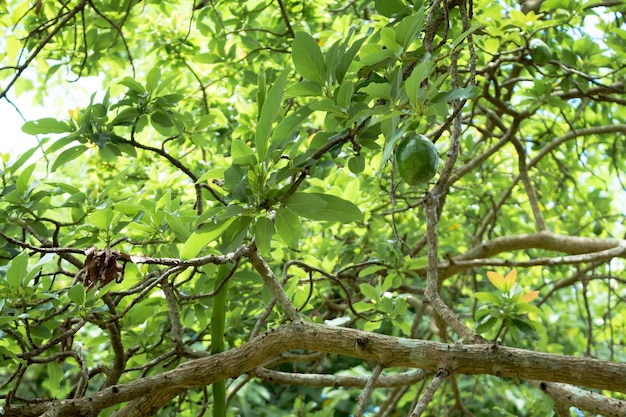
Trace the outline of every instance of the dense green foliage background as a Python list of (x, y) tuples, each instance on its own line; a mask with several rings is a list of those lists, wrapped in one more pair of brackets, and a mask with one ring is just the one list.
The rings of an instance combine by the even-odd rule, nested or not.
[[(241, 347), (256, 335), (301, 317), (314, 323), (350, 327), (401, 337), (460, 343), (499, 339), (503, 344), (530, 350), (626, 362), (625, 254), (626, 54), (625, 5), (618, 1), (588, 2), (557, 0), (519, 4), (508, 1), (314, 1), (271, 0), (229, 1), (4, 1), (0, 6), (1, 45), (0, 98), (12, 101), (28, 90), (40, 101), (79, 78), (95, 76), (93, 95), (79, 108), (50, 109), (50, 118), (25, 122), (23, 131), (38, 137), (39, 145), (22, 155), (2, 154), (0, 212), (0, 396), (6, 413), (15, 405), (23, 415), (37, 415), (46, 400), (83, 397), (109, 387), (162, 373), (192, 359)], [(347, 387), (340, 377), (371, 375), (376, 364), (323, 352), (295, 351), (268, 360), (264, 368), (181, 394), (158, 411), (156, 415), (345, 416), (356, 414), (364, 381)], [(427, 406), (426, 415), (528, 416), (549, 415), (575, 404), (563, 397), (550, 397), (524, 379), (453, 375), (445, 380)], [(439, 175), (427, 184), (409, 186), (398, 177), (392, 154), (399, 139), (421, 133), (436, 143), (441, 159)], [(422, 396), (432, 371), (404, 383), (375, 389), (368, 397), (365, 416), (408, 415)], [(529, 44), (539, 38), (549, 47), (549, 61), (537, 60)], [(293, 372), (288, 384), (272, 384), (272, 370)], [(125, 404), (112, 403), (98, 415), (123, 415)], [(516, 269), (516, 287), (497, 280)], [(392, 375), (411, 370), (388, 368), (383, 374)]]

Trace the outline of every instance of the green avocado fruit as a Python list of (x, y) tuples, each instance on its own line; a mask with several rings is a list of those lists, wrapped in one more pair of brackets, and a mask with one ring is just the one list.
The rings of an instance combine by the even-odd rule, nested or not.
[(549, 62), (552, 58), (552, 51), (550, 47), (546, 43), (539, 39), (532, 39), (529, 44), (531, 52), (531, 57), (534, 63), (538, 65), (544, 65)]
[(436, 175), (439, 164), (439, 158), (437, 149), (433, 143), (428, 138), (423, 135), (415, 135), (403, 138), (399, 144), (395, 155), (396, 167), (401, 178), (410, 185), (416, 185), (427, 182)]

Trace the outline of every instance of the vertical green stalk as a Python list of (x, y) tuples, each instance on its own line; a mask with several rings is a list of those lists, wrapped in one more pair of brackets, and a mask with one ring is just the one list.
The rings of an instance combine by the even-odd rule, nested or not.
[[(216, 354), (224, 351), (224, 340), (225, 320), (226, 304), (228, 289), (228, 280), (219, 290), (213, 299), (213, 304), (211, 324), (211, 354)], [(213, 399), (214, 403), (213, 412), (213, 417), (226, 417), (226, 395), (225, 380), (221, 380), (212, 384)], [(220, 265), (218, 270), (214, 289), (217, 289), (221, 282), (230, 272), (230, 267), (227, 265)]]

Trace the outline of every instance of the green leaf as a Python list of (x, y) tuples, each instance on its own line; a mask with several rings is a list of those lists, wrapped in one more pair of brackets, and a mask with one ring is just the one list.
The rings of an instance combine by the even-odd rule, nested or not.
[(348, 161), (348, 167), (352, 173), (357, 174), (358, 174), (364, 171), (366, 162), (365, 159), (362, 155), (358, 155), (351, 157)]
[(29, 149), (20, 155), (19, 158), (8, 167), (8, 172), (14, 173), (19, 169), (23, 167), (23, 166), (38, 149), (43, 146), (43, 145), (47, 139), (44, 139), (36, 146)]
[[(393, 153), (397, 142), (403, 138), (406, 133), (406, 125), (402, 125), (397, 131), (394, 127), (391, 128), (389, 134), (392, 134), (391, 138), (385, 137), (386, 140), (381, 160), (378, 171), (379, 172), (379, 176), (382, 175), (383, 170), (383, 166), (389, 159)], [(395, 117), (392, 119), (390, 119), (392, 125), (395, 126)]]
[(73, 132), (74, 130), (70, 125), (65, 122), (59, 121), (53, 118), (43, 118), (38, 120), (30, 121), (26, 122), (22, 127), (23, 132), (31, 135), (44, 134), (56, 134), (69, 132)]
[(37, 164), (31, 164), (23, 169), (17, 179), (16, 184), (17, 189), (20, 194), (24, 194), (27, 190), (31, 184), (31, 177), (34, 170)]
[(149, 91), (153, 91), (157, 86), (159, 82), (161, 75), (161, 73), (158, 65), (156, 65), (148, 72), (146, 80), (146, 90)]
[(284, 142), (291, 139), (295, 134), (297, 127), (314, 111), (308, 107), (302, 107), (293, 112), (279, 122), (272, 134), (270, 142), (270, 150), (278, 149), (282, 149)]
[(386, 17), (392, 17), (395, 15), (406, 11), (404, 10), (408, 8), (405, 3), (401, 0), (375, 0), (375, 6), (376, 10), (382, 15)]
[(72, 147), (65, 150), (58, 156), (51, 167), (51, 171), (54, 172), (58, 168), (68, 162), (73, 161), (79, 156), (89, 149), (83, 145), (78, 145), (73, 147)]
[(221, 233), (221, 237), (222, 241), (218, 247), (218, 248), (222, 253), (233, 251), (237, 246), (241, 245), (243, 240), (247, 235), (249, 226), (253, 219), (249, 216), (239, 216), (234, 218), (230, 225)]
[(297, 276), (291, 276), (293, 277), (289, 278), (283, 287), (285, 292), (287, 296), (291, 298), (295, 293), (298, 287), (298, 282), (299, 280)]
[(334, 113), (342, 113), (342, 111), (335, 103), (332, 99), (328, 98), (324, 98), (312, 103), (308, 106), (315, 111), (320, 111)]
[(418, 104), (423, 100), (420, 100), (419, 91), (423, 82), (431, 73), (435, 67), (435, 64), (430, 60), (430, 56), (426, 56), (423, 61), (417, 64), (407, 79), (405, 85), (407, 95), (413, 104)]
[(111, 178), (107, 181), (106, 186), (100, 193), (100, 199), (104, 200), (108, 197), (109, 193), (113, 190), (118, 186), (120, 181), (127, 178), (127, 172), (133, 167), (128, 165), (128, 167), (120, 171), (115, 177)]
[(531, 333), (533, 332), (533, 328), (526, 321), (516, 318), (515, 318), (511, 320), (511, 321), (514, 326), (521, 331), (525, 333)]
[(404, 18), (396, 28), (396, 40), (405, 50), (408, 49), (411, 44), (422, 31), (424, 27), (425, 19), (425, 14), (422, 6), (422, 8), (415, 13)]
[(181, 259), (190, 259), (194, 257), (204, 249), (209, 243), (217, 240), (221, 234), (230, 224), (234, 220), (232, 218), (222, 222), (205, 224), (198, 230), (191, 234), (181, 249)]
[(77, 305), (83, 305), (85, 301), (85, 289), (82, 283), (77, 283), (72, 287), (68, 290), (67, 294), (70, 299), (71, 300)]
[(322, 210), (327, 204), (324, 200), (310, 193), (300, 192), (296, 192), (285, 201), (286, 206), (290, 208), (294, 213), (302, 217), (314, 216)]
[(193, 55), (193, 56), (192, 60), (199, 63), (210, 64), (223, 61), (222, 57), (216, 54), (212, 53), (200, 53)]
[(179, 241), (184, 242), (188, 239), (191, 234), (191, 228), (189, 224), (184, 222), (181, 218), (170, 213), (166, 213), (167, 223), (174, 232), (176, 236)]
[(257, 160), (255, 156), (254, 152), (250, 146), (244, 142), (240, 140), (233, 140), (231, 144), (231, 149), (232, 163), (244, 166), (252, 166), (257, 164)]
[(173, 122), (171, 118), (166, 112), (161, 110), (156, 111), (150, 115), (151, 122), (161, 127), (168, 128), (173, 126)]
[(269, 253), (271, 247), (271, 243), (272, 237), (274, 233), (274, 224), (271, 220), (266, 217), (259, 217), (256, 223), (254, 232), (256, 245), (258, 249), (261, 254), (265, 254)]
[(360, 291), (364, 296), (365, 296), (373, 300), (378, 300), (380, 297), (380, 292), (374, 287), (371, 284), (367, 283), (362, 283), (359, 285)]
[(336, 102), (338, 106), (342, 109), (347, 109), (351, 102), (352, 96), (354, 92), (354, 83), (351, 81), (346, 81), (342, 83), (337, 94)]
[(268, 145), (268, 141), (273, 123), (278, 115), (282, 103), (282, 99), (289, 70), (285, 69), (271, 88), (263, 105), (260, 111), (260, 115), (255, 134), (255, 145), (259, 161), (264, 161)]
[(471, 99), (477, 97), (481, 90), (478, 86), (469, 86), (464, 88), (458, 88), (445, 92), (438, 93), (431, 101), (433, 103), (444, 102), (448, 102), (457, 99)]
[(22, 279), (27, 273), (28, 263), (28, 255), (26, 252), (22, 252), (11, 260), (6, 274), (6, 279), (9, 284), (14, 287), (18, 287), (21, 285)]
[(46, 364), (47, 377), (45, 382), (51, 387), (59, 387), (59, 394), (63, 391), (60, 389), (63, 385), (63, 378), (64, 374), (63, 369), (63, 364), (56, 361), (51, 361)]
[(361, 212), (357, 206), (351, 202), (329, 194), (297, 192), (285, 201), (285, 204), (293, 210), (297, 214), (303, 217), (313, 220), (345, 223), (349, 223), (362, 220), (363, 216)]
[(320, 47), (312, 36), (305, 32), (297, 32), (292, 47), (292, 59), (297, 72), (308, 80), (317, 82), (321, 85), (325, 85), (326, 75), (326, 70), (322, 53)]
[(483, 27), (482, 23), (481, 23), (476, 22), (472, 24), (470, 28), (465, 31), (455, 38), (452, 44), (451, 49), (453, 50), (457, 48), (467, 37), (467, 36), (476, 31), (482, 27)]
[(301, 234), (301, 223), (299, 217), (292, 212), (289, 208), (283, 207), (276, 211), (275, 226), (278, 234), (286, 245), (291, 248), (296, 248)]
[(109, 230), (114, 218), (115, 213), (111, 206), (102, 207), (90, 214), (87, 220), (89, 225), (94, 227), (100, 230)]
[(52, 253), (47, 253), (40, 258), (33, 268), (32, 268), (21, 278), (23, 286), (29, 285), (30, 281), (35, 278), (41, 269), (47, 264), (53, 261), (56, 256)]
[(497, 295), (493, 293), (487, 292), (477, 292), (473, 294), (472, 293), (472, 297), (477, 299), (478, 300), (486, 302), (490, 302), (496, 304), (501, 304), (503, 300)]
[(71, 143), (76, 142), (76, 137), (72, 137), (75, 135), (69, 135), (69, 136), (59, 139), (55, 140), (45, 151), (46, 154), (51, 154), (63, 148)]
[(266, 99), (267, 90), (266, 92), (266, 74), (264, 71), (260, 71), (258, 75), (256, 100), (259, 113), (257, 119), (257, 121), (260, 117), (260, 111), (263, 107)]
[(284, 94), (288, 98), (296, 97), (319, 96), (323, 95), (322, 85), (315, 81), (302, 81), (288, 87)]
[(327, 204), (325, 208), (320, 212), (317, 220), (344, 223), (344, 224), (363, 220), (363, 215), (358, 207), (353, 203), (335, 196), (333, 195), (318, 193), (314, 193), (319, 197), (323, 199)]
[(368, 321), (364, 324), (363, 329), (364, 330), (368, 332), (373, 332), (379, 329), (381, 326), (383, 322), (381, 321)]
[(488, 315), (476, 326), (475, 331), (480, 334), (483, 334), (487, 332), (498, 322), (497, 318), (490, 315)]
[(376, 67), (386, 63), (397, 61), (396, 60), (394, 52), (390, 49), (383, 49), (377, 45), (369, 45), (365, 44), (362, 48), (360, 52), (360, 58), (359, 63), (362, 70), (359, 72), (366, 72), (370, 70), (370, 67)]
[[(176, 72), (161, 81), (160, 76), (159, 74), (159, 78), (152, 92), (153, 96), (159, 94), (171, 84), (180, 76), (180, 73)], [(180, 95), (181, 99), (185, 96)]]
[(516, 305), (516, 311), (519, 313), (523, 314), (528, 313), (532, 313), (541, 314), (542, 311), (537, 306), (527, 303), (521, 303)]
[(381, 98), (389, 101), (393, 101), (391, 90), (391, 85), (388, 83), (372, 83), (360, 89), (360, 92), (367, 94), (370, 98), (375, 99)]
[(135, 121), (140, 115), (139, 109), (133, 108), (126, 108), (118, 113), (111, 123), (112, 126), (127, 125), (132, 125)]
[[(339, 61), (334, 69), (336, 81), (339, 83), (342, 83), (345, 76), (356, 55), (367, 38), (368, 37), (362, 37), (354, 42), (346, 52), (341, 55)], [(341, 49), (345, 49), (346, 44), (345, 43)], [(346, 39), (346, 43), (349, 41)]]
[(147, 93), (144, 87), (139, 83), (132, 78), (128, 77), (126, 77), (117, 83), (129, 88), (131, 90), (139, 94), (140, 95), (146, 95)]

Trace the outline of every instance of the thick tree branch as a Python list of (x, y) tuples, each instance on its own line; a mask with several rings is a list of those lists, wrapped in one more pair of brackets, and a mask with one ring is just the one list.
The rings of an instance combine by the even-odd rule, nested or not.
[(537, 387), (553, 398), (567, 407), (569, 413), (569, 407), (574, 407), (591, 412), (591, 413), (608, 417), (624, 417), (626, 409), (626, 401), (607, 397), (602, 395), (559, 383), (548, 383), (536, 381), (530, 381), (533, 385)]
[[(409, 367), (431, 372), (444, 368), (452, 374), (464, 374), (471, 375), (486, 374), (502, 377), (530, 379), (548, 382), (556, 382), (626, 393), (626, 385), (622, 382), (626, 371), (626, 364), (602, 361), (594, 359), (544, 353), (490, 344), (466, 345), (449, 344), (420, 340), (400, 338), (358, 330), (297, 322), (269, 331), (240, 347), (227, 352), (189, 361), (170, 371), (107, 388), (80, 399), (61, 400), (25, 405), (13, 405), (5, 409), (5, 417), (34, 417), (53, 410), (61, 417), (75, 416), (90, 411), (95, 413), (104, 408), (131, 401), (126, 409), (135, 411), (117, 413), (116, 417), (147, 416), (179, 394), (187, 390), (200, 388), (219, 380), (236, 377), (257, 368), (271, 357), (292, 349), (305, 349), (358, 358), (382, 364), (386, 367)], [(149, 403), (158, 397), (161, 404)]]
[[(522, 266), (572, 264), (603, 260), (607, 261), (613, 258), (626, 258), (626, 240), (618, 239), (582, 237), (562, 235), (548, 231), (542, 231), (537, 233), (503, 236), (485, 242), (461, 255), (454, 257), (449, 260), (442, 260), (439, 265), (439, 279), (444, 280), (449, 277), (470, 268), (483, 265)], [(560, 256), (539, 258), (527, 261), (510, 261), (494, 259), (488, 259), (498, 254), (513, 252), (528, 249), (540, 249), (557, 253), (565, 253), (572, 256)], [(425, 267), (415, 271), (423, 276), (427, 275)]]

